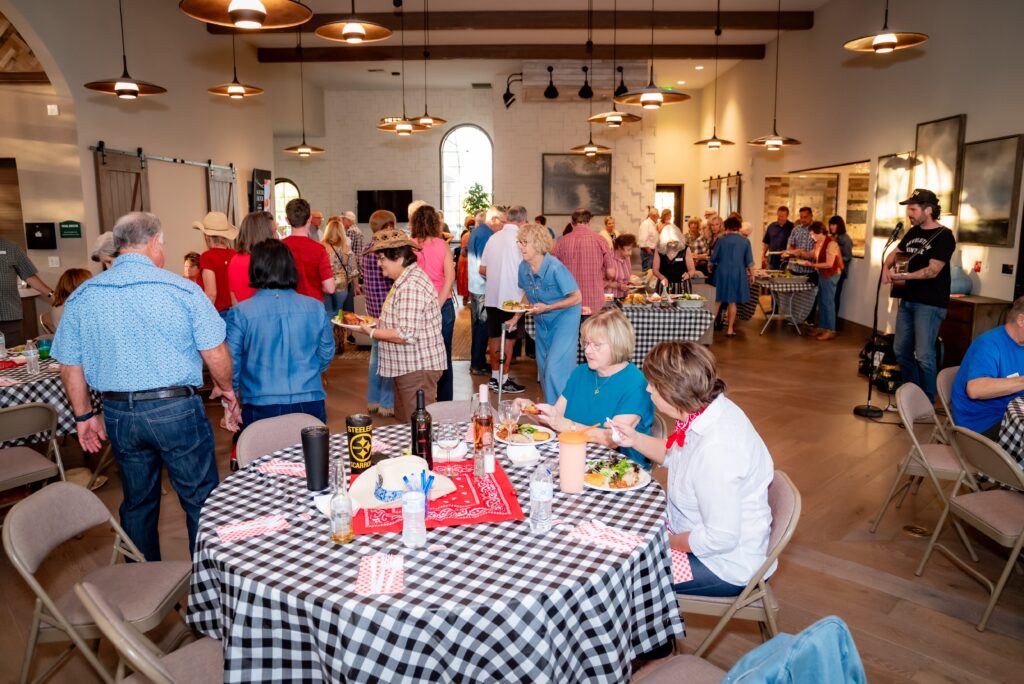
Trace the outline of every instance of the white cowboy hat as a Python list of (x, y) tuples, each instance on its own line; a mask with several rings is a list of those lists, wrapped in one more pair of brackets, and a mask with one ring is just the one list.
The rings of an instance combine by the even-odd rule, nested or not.
[(421, 472), (426, 471), (427, 477), (434, 475), (434, 480), (429, 493), (429, 498), (433, 500), (454, 492), (456, 488), (450, 478), (430, 471), (425, 460), (416, 456), (404, 456), (382, 460), (362, 473), (352, 484), (349, 492), (354, 509), (372, 509), (397, 507), (401, 505), (401, 494), (407, 490), (403, 475), (415, 486), (419, 485)]

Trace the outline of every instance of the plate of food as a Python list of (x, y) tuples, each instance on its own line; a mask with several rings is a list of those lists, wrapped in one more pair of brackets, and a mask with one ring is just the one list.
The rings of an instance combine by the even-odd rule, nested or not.
[(510, 313), (527, 313), (533, 308), (529, 305), (524, 305), (521, 301), (511, 300), (506, 300), (501, 303), (500, 309), (505, 312)]
[(644, 305), (648, 304), (648, 299), (645, 294), (633, 293), (626, 296), (623, 301), (623, 305)]
[(699, 308), (703, 306), (706, 300), (704, 297), (698, 294), (686, 293), (671, 295), (671, 298), (676, 301), (677, 306), (684, 308)]
[(529, 444), (538, 445), (548, 443), (555, 438), (554, 431), (548, 428), (531, 424), (514, 424), (510, 435), (508, 425), (502, 425), (496, 428), (494, 436), (496, 442), (504, 444)]
[(377, 326), (377, 319), (367, 315), (362, 315), (349, 312), (342, 312), (331, 321), (340, 327), (352, 330), (358, 330), (363, 326), (371, 328)]
[(640, 489), (648, 485), (652, 479), (650, 473), (644, 469), (638, 464), (624, 456), (614, 458), (588, 459), (586, 465), (586, 471), (584, 477), (584, 483), (587, 488), (608, 491), (630, 491)]

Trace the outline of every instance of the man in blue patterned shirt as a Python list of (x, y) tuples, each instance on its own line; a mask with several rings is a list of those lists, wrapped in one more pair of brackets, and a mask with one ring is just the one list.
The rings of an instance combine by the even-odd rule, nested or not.
[[(138, 212), (120, 217), (113, 230), (115, 245), (120, 255), (110, 269), (89, 280), (69, 298), (50, 354), (62, 364), (62, 379), (75, 415), (79, 439), (84, 449), (96, 453), (108, 434), (121, 472), (123, 499), (120, 509), (120, 523), (148, 561), (161, 559), (158, 531), (161, 468), (166, 465), (172, 485), (186, 514), (190, 553), (194, 545), (201, 507), (218, 482), (212, 429), (196, 389), (202, 385), (202, 365), (205, 360), (215, 384), (223, 395), (230, 424), (240, 422), (238, 403), (233, 391), (231, 356), (225, 344), (225, 324), (198, 285), (164, 269), (163, 235), (159, 219), (153, 214)], [(103, 394), (103, 420), (92, 413), (89, 386)]]

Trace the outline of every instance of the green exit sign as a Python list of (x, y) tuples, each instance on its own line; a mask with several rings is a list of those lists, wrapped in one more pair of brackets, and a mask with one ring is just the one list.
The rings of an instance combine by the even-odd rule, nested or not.
[(81, 238), (82, 236), (81, 222), (69, 220), (60, 222), (59, 226), (61, 238)]

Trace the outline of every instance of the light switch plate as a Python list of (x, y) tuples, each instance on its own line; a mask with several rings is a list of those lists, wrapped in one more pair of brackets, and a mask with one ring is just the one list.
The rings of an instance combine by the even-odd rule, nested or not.
[(59, 256), (48, 256), (48, 267), (53, 268), (60, 268), (60, 260)]
[(55, 104), (48, 104), (46, 107), (48, 116), (58, 116), (60, 112), (59, 111), (59, 106)]

